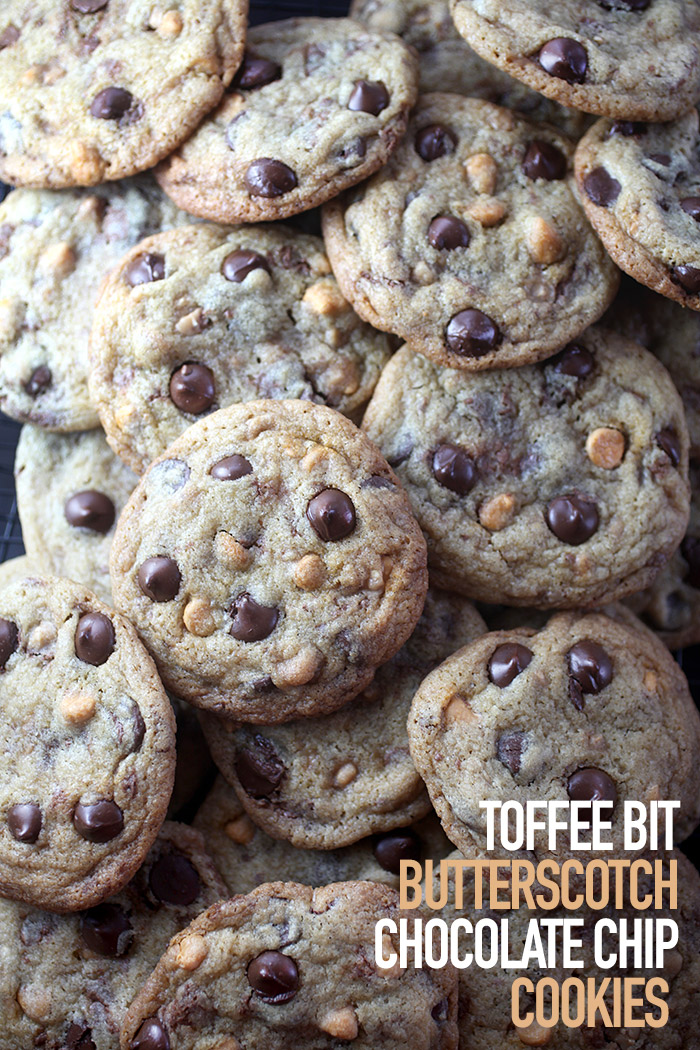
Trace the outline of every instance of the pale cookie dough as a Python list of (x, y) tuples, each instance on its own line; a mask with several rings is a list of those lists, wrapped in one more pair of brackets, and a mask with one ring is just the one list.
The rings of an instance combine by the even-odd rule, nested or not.
[(70, 434), (54, 434), (26, 424), (21, 431), (15, 459), (15, 477), (18, 513), (21, 521), (23, 539), (33, 567), (42, 574), (62, 576), (86, 585), (108, 604), (112, 604), (109, 571), (109, 554), (117, 520), (139, 478), (112, 453), (101, 429)]
[[(334, 1050), (343, 1041), (360, 1050), (457, 1050), (457, 973), (449, 962), (444, 969), (377, 967), (375, 952), (375, 928), (378, 921), (407, 919), (409, 932), (416, 913), (401, 913), (397, 891), (372, 882), (343, 882), (316, 889), (298, 884), (278, 882), (264, 885), (249, 894), (212, 907), (176, 936), (129, 1011), (121, 1033), (121, 1050), (171, 1047), (182, 1050), (213, 1046), (250, 1050)], [(387, 934), (385, 952), (393, 951), (392, 938)]]
[(167, 5), (149, 0), (39, 0), (4, 0), (0, 17), (0, 176), (13, 184), (49, 187), (86, 186), (127, 176), (149, 168), (179, 145), (218, 102), (242, 59), (248, 0), (168, 0)]
[(112, 448), (139, 473), (199, 416), (230, 404), (261, 398), (298, 398), (325, 404), (346, 414), (355, 413), (369, 398), (390, 352), (388, 337), (361, 321), (337, 288), (321, 240), (284, 227), (226, 228), (202, 224), (151, 236), (131, 250), (103, 283), (92, 330), (89, 388)]
[(0, 939), (3, 965), (0, 969), (0, 1013), (4, 1022), (0, 1034), (0, 1050), (15, 1050), (37, 1046), (60, 1047), (69, 1050), (117, 1050), (120, 1025), (133, 998), (141, 989), (173, 935), (203, 911), (226, 895), (226, 888), (208, 855), (201, 834), (181, 824), (165, 823), (141, 868), (123, 890), (87, 911), (61, 916), (0, 899)]
[(589, 225), (573, 192), (572, 143), (550, 126), (531, 123), (505, 109), (480, 100), (438, 93), (422, 97), (414, 112), (405, 139), (387, 165), (366, 184), (325, 205), (323, 218), (327, 252), (342, 291), (365, 321), (403, 337), (412, 347), (439, 363), (456, 369), (477, 370), (528, 364), (553, 354), (602, 315), (617, 290), (618, 273)]
[(641, 283), (686, 307), (700, 311), (700, 116), (696, 108), (671, 123), (646, 125), (627, 121), (599, 120), (582, 139), (576, 150), (575, 167), (580, 198), (588, 217), (617, 265)]
[(606, 330), (593, 327), (552, 360), (526, 368), (473, 374), (443, 369), (403, 347), (385, 369), (362, 424), (404, 483), (427, 540), (432, 581), (481, 601), (546, 608), (606, 604), (649, 585), (681, 541), (689, 518), (687, 432), (681, 400), (662, 364), (641, 347)]
[[(624, 848), (624, 801), (680, 800), (681, 806), (674, 814), (674, 839), (681, 842), (700, 821), (700, 769), (697, 758), (700, 741), (700, 719), (684, 675), (664, 646), (649, 634), (599, 614), (564, 613), (552, 617), (541, 631), (490, 632), (448, 659), (425, 680), (414, 697), (408, 728), (411, 753), (447, 835), (467, 857), (472, 849), (486, 849), (486, 812), (478, 806), (482, 799), (525, 802), (532, 800), (608, 801), (615, 805), (603, 816), (613, 824), (604, 837), (613, 842), (612, 854), (591, 848), (584, 858), (631, 855)], [(546, 832), (534, 831), (534, 855), (538, 859), (555, 855), (558, 861), (582, 855), (570, 845), (567, 832), (559, 836), (556, 851), (550, 851)]]
[(288, 217), (311, 208), (366, 178), (386, 162), (405, 132), (408, 116), (417, 96), (417, 65), (414, 52), (392, 33), (373, 32), (352, 19), (304, 18), (264, 24), (250, 30), (244, 61), (227, 98), (186, 143), (160, 167), (157, 176), (163, 188), (180, 207), (200, 217), (233, 224)]
[(170, 690), (196, 705), (234, 720), (267, 724), (333, 711), (360, 693), (372, 681), (377, 667), (392, 657), (409, 637), (421, 613), (427, 588), (426, 545), (406, 495), (378, 450), (349, 420), (332, 410), (303, 401), (254, 401), (224, 409), (193, 425), (147, 470), (121, 516), (112, 547), (111, 574), (115, 604), (134, 622)]
[(481, 56), (549, 98), (587, 112), (629, 119), (671, 120), (687, 111), (700, 97), (700, 8), (695, 0), (560, 0), (554, 6), (547, 0), (449, 0), (457, 29)]
[(102, 280), (128, 249), (148, 235), (189, 221), (161, 192), (149, 176), (88, 190), (40, 191), (22, 189), (12, 192), (0, 205), (0, 409), (12, 418), (58, 431), (86, 430), (97, 426), (100, 420), (88, 397), (88, 349), (93, 307)]
[(130, 623), (80, 585), (56, 578), (29, 578), (0, 591), (0, 809), (0, 895), (60, 913), (90, 907), (121, 889), (142, 863), (163, 822), (173, 784), (175, 748), (173, 712), (152, 663)]

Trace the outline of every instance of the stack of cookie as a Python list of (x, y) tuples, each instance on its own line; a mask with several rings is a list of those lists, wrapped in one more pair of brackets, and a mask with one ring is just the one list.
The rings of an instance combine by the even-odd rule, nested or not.
[[(244, 0), (10, 0), (0, 12), (0, 175), (16, 187), (0, 206), (0, 407), (23, 426), (15, 474), (26, 556), (0, 568), (0, 1014), (0, 1050), (304, 1050), (554, 1046), (650, 1047), (643, 1029), (515, 1029), (503, 973), (376, 966), (373, 932), (378, 919), (398, 919), (401, 860), (486, 855), (482, 799), (610, 801), (616, 855), (623, 856), (623, 802), (677, 799), (676, 842), (700, 824), (700, 718), (670, 648), (700, 640), (700, 442), (697, 364), (700, 318), (700, 6), (685, 0), (562, 0), (555, 14), (531, 0), (354, 0), (350, 18), (300, 18), (247, 30)], [(700, 879), (681, 861), (685, 900), (670, 996), (669, 1046), (682, 1045), (698, 1018)], [(541, 840), (530, 857), (553, 856)]]

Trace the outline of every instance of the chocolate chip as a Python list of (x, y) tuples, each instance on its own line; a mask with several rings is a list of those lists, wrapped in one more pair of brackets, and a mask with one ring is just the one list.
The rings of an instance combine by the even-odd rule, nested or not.
[[(64, 1050), (96, 1050), (95, 1044), (91, 1037), (92, 1033), (90, 1028), (84, 1024), (71, 1023), (65, 1038), (65, 1045)], [(42, 1045), (36, 1040), (36, 1046)]]
[(561, 352), (552, 362), (556, 372), (578, 378), (584, 378), (592, 372), (594, 367), (594, 358), (590, 351), (578, 344), (572, 343)]
[(285, 767), (271, 742), (257, 733), (252, 743), (238, 753), (235, 762), (235, 772), (241, 785), (248, 795), (257, 799), (267, 799), (276, 791), (285, 774)]
[(648, 159), (661, 166), (668, 167), (671, 163), (672, 159), (670, 155), (666, 153), (653, 153), (655, 154), (650, 154)]
[(76, 654), (81, 661), (94, 666), (100, 666), (106, 662), (114, 650), (116, 641), (113, 623), (107, 615), (97, 612), (93, 612), (82, 615), (78, 622), (75, 634), (74, 642)]
[[(571, 801), (604, 801), (613, 802), (613, 808), (617, 800), (617, 790), (614, 782), (606, 772), (594, 767), (587, 767), (578, 770), (569, 777), (567, 784), (567, 793)], [(592, 806), (590, 807), (581, 807), (580, 817), (586, 819), (587, 814), (592, 815)], [(610, 809), (602, 811), (609, 813)]]
[(189, 906), (196, 900), (201, 890), (201, 882), (197, 871), (187, 858), (178, 853), (172, 853), (161, 856), (152, 866), (149, 876), (149, 885), (156, 899), (162, 902), (178, 906)]
[(425, 127), (417, 132), (415, 139), (415, 149), (424, 161), (430, 162), (454, 152), (457, 144), (457, 138), (448, 128), (439, 124), (433, 124)]
[(90, 14), (95, 13), (105, 8), (110, 0), (71, 0), (71, 7), (75, 12)]
[(118, 121), (126, 114), (133, 104), (133, 96), (129, 91), (118, 87), (108, 87), (97, 94), (90, 105), (89, 110), (91, 116), (101, 119)]
[(462, 447), (452, 444), (441, 444), (432, 456), (432, 473), (440, 485), (460, 495), (465, 495), (474, 487), (477, 477), (475, 463)]
[(170, 1050), (170, 1045), (168, 1036), (164, 1027), (157, 1018), (152, 1017), (147, 1019), (143, 1022), (131, 1043), (131, 1050)]
[(4, 669), (11, 655), (17, 650), (18, 644), (19, 633), (17, 625), (12, 621), (0, 617), (0, 668)]
[(146, 283), (150, 283), (163, 280), (165, 276), (165, 257), (156, 253), (141, 253), (134, 257), (125, 270), (125, 280), (133, 287)]
[(490, 681), (501, 688), (505, 688), (520, 674), (529, 666), (534, 654), (530, 649), (519, 643), (503, 643), (495, 649), (488, 663), (488, 673)]
[(453, 352), (462, 356), (480, 358), (498, 347), (501, 341), (501, 333), (497, 326), (489, 316), (477, 309), (467, 309), (453, 316), (446, 328), (446, 339), (448, 346)]
[(681, 460), (681, 445), (677, 434), (675, 430), (669, 427), (661, 430), (656, 436), (656, 444), (666, 453), (674, 467), (679, 467)]
[(528, 145), (523, 162), (523, 169), (527, 177), (533, 180), (544, 179), (550, 181), (563, 179), (567, 171), (567, 160), (564, 154), (552, 144), (543, 140), (534, 140)]
[(24, 385), (24, 389), (31, 397), (35, 397), (45, 392), (51, 386), (52, 380), (52, 374), (50, 370), (47, 366), (42, 365), (36, 368), (31, 374), (29, 379)]
[(248, 981), (251, 987), (264, 1002), (276, 1004), (286, 1003), (294, 997), (299, 987), (299, 978), (297, 965), (292, 958), (277, 951), (265, 951), (254, 959), (249, 965), (247, 971)]
[(361, 482), (360, 487), (362, 489), (370, 488), (373, 489), (384, 489), (393, 490), (397, 487), (394, 482), (387, 478), (385, 478), (380, 475), (373, 475)]
[(107, 957), (116, 958), (125, 955), (133, 942), (134, 934), (133, 928), (123, 909), (117, 905), (106, 903), (93, 908), (83, 914), (80, 921), (80, 929), (82, 940), (90, 950)]
[(520, 731), (514, 731), (503, 734), (499, 739), (497, 743), (497, 757), (501, 763), (509, 769), (514, 776), (520, 771), (522, 760), (522, 756), (527, 747), (527, 734)]
[(680, 205), (683, 211), (689, 215), (696, 221), (700, 222), (700, 195), (683, 199), (680, 201)]
[(431, 245), (438, 250), (453, 250), (460, 247), (467, 247), (470, 242), (469, 230), (464, 222), (452, 216), (438, 216), (431, 222), (428, 232), (428, 239)]
[(246, 51), (241, 65), (231, 87), (247, 90), (259, 88), (280, 79), (282, 74), (282, 68), (278, 63), (265, 58), (256, 56)]
[(253, 250), (239, 249), (229, 254), (224, 260), (221, 269), (222, 275), (229, 281), (240, 284), (252, 272), (257, 269), (263, 269), (270, 274), (270, 268), (266, 258)]
[(546, 518), (548, 526), (555, 536), (563, 542), (573, 546), (580, 545), (589, 539), (597, 531), (599, 523), (599, 517), (596, 504), (576, 494), (557, 497), (551, 501), (546, 510)]
[(234, 480), (252, 473), (252, 466), (246, 457), (237, 454), (223, 458), (212, 466), (209, 472), (211, 476), (223, 481)]
[(595, 695), (610, 684), (613, 674), (612, 660), (603, 647), (589, 639), (585, 639), (571, 646), (567, 654), (568, 669), (570, 677), (570, 698), (577, 710), (584, 710), (583, 694)]
[(140, 588), (145, 595), (155, 602), (163, 602), (172, 600), (178, 592), (181, 581), (181, 574), (177, 564), (173, 559), (163, 556), (157, 556), (146, 560), (140, 567), (138, 573), (138, 580)]
[(34, 803), (18, 803), (9, 808), (7, 815), (7, 823), (11, 834), (18, 841), (31, 844), (37, 841), (42, 827), (42, 815), (40, 807)]
[(449, 1017), (449, 999), (442, 999), (431, 1009), (431, 1017), (438, 1023), (444, 1023)]
[(389, 94), (383, 82), (379, 81), (374, 82), (363, 80), (356, 80), (348, 104), (348, 109), (352, 111), (358, 111), (377, 116), (389, 105)]
[(249, 594), (244, 592), (238, 596), (229, 608), (228, 612), (232, 619), (232, 624), (229, 633), (236, 639), (247, 642), (256, 642), (267, 638), (274, 630), (279, 619), (279, 610), (275, 607), (268, 607), (258, 604)]
[(681, 545), (681, 553), (688, 566), (688, 572), (685, 579), (687, 584), (696, 589), (700, 589), (700, 539), (693, 537), (687, 536), (683, 541)]
[(410, 860), (421, 861), (423, 853), (422, 843), (416, 834), (410, 829), (402, 829), (389, 832), (376, 837), (374, 845), (374, 854), (377, 861), (383, 869), (396, 875), (400, 875), (400, 864), (402, 860)]
[(652, 0), (599, 0), (600, 5), (607, 10), (613, 10), (631, 11), (636, 12), (646, 10)]
[(0, 51), (16, 43), (20, 36), (20, 32), (14, 25), (10, 24), (0, 34)]
[(349, 536), (354, 530), (356, 526), (356, 517), (354, 505), (349, 496), (340, 490), (333, 488), (329, 488), (322, 491), (310, 500), (307, 506), (306, 515), (312, 527), (318, 536), (325, 542), (337, 542)]
[(269, 158), (261, 158), (251, 163), (248, 167), (245, 174), (245, 184), (251, 196), (267, 198), (276, 198), (287, 194), (297, 186), (297, 178), (293, 170), (280, 161)]
[(111, 499), (103, 493), (95, 490), (85, 490), (75, 494), (67, 500), (64, 506), (64, 515), (69, 524), (77, 528), (85, 528), (101, 534), (107, 534), (115, 520), (115, 508)]
[(171, 377), (169, 391), (171, 400), (179, 410), (185, 413), (196, 415), (202, 414), (210, 408), (215, 400), (216, 392), (213, 372), (207, 366), (194, 362), (187, 362), (174, 372)]
[(90, 804), (77, 804), (73, 816), (73, 822), (75, 829), (80, 836), (88, 841), (95, 843), (105, 843), (113, 839), (120, 834), (124, 825), (123, 814), (121, 810), (113, 801), (105, 800)]
[(586, 49), (577, 41), (570, 38), (554, 38), (543, 45), (538, 56), (538, 62), (545, 72), (552, 76), (566, 81), (571, 84), (584, 82), (588, 66)]
[(602, 207), (608, 207), (616, 201), (621, 189), (620, 183), (610, 175), (604, 167), (599, 166), (588, 173), (583, 180), (584, 189), (589, 199), (596, 205)]
[(686, 291), (690, 294), (696, 294), (700, 293), (700, 269), (692, 266), (683, 264), (673, 268), (671, 272), (672, 279)]
[(644, 135), (647, 131), (647, 124), (625, 120), (615, 120), (610, 127), (609, 136), (620, 135), (626, 137), (632, 137)]

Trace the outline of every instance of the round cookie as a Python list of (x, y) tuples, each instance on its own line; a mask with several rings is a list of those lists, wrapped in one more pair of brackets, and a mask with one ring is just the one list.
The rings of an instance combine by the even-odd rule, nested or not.
[[(401, 913), (396, 890), (372, 882), (346, 882), (315, 889), (298, 884), (277, 882), (261, 886), (249, 894), (212, 906), (174, 939), (129, 1011), (121, 1033), (121, 1049), (172, 1045), (182, 1050), (228, 1042), (242, 1050), (289, 1050), (332, 1050), (341, 1041), (351, 1041), (356, 1050), (401, 1050), (456, 1050), (457, 973), (449, 962), (445, 969), (379, 968), (374, 958), (375, 927), (378, 921), (406, 919), (409, 932), (414, 925), (415, 913)], [(191, 1013), (199, 1005), (196, 1020)]]
[(353, 0), (349, 14), (373, 30), (395, 32), (419, 53), (419, 90), (421, 94), (437, 91), (446, 91), (483, 99), (515, 110), (529, 119), (551, 123), (572, 138), (578, 138), (590, 124), (591, 119), (579, 111), (564, 107), (527, 87), (476, 54), (456, 31), (447, 0)]
[(151, 661), (130, 624), (79, 584), (56, 578), (28, 578), (0, 592), (0, 800), (0, 895), (53, 911), (73, 911), (92, 906), (123, 887), (142, 863), (162, 824), (172, 788), (175, 750), (173, 713)]
[(582, 6), (581, 0), (562, 0), (554, 7), (546, 0), (450, 0), (450, 8), (458, 31), (481, 56), (530, 87), (563, 104), (592, 113), (635, 120), (671, 120), (687, 111), (700, 99), (700, 9), (694, 0), (595, 0)]
[(681, 541), (688, 521), (687, 432), (681, 401), (664, 367), (646, 350), (606, 330), (592, 327), (553, 360), (526, 368), (473, 374), (443, 369), (403, 347), (384, 370), (362, 425), (396, 470), (427, 538), (432, 582), (481, 601), (543, 608), (606, 604), (649, 585)]
[(580, 197), (587, 215), (615, 262), (639, 282), (693, 310), (700, 310), (700, 116), (697, 109), (693, 109), (670, 124), (638, 124), (628, 120), (616, 121), (600, 120), (586, 133), (576, 149), (575, 168)]
[(391, 658), (409, 637), (422, 611), (427, 585), (425, 543), (405, 493), (376, 447), (346, 418), (332, 410), (303, 401), (254, 401), (223, 409), (193, 425), (145, 473), (120, 518), (110, 558), (114, 603), (132, 620), (155, 659), (167, 688), (196, 705), (238, 721), (269, 724), (336, 710), (370, 684), (377, 666)]
[(423, 784), (415, 770), (409, 754), (406, 724), (412, 698), (424, 676), (446, 657), (485, 631), (486, 625), (468, 601), (445, 592), (429, 591), (423, 613), (411, 638), (389, 662), (378, 669), (374, 679), (360, 697), (333, 714), (289, 722), (281, 726), (232, 725), (213, 715), (201, 715), (202, 724), (214, 759), (252, 819), (270, 835), (286, 839), (299, 848), (326, 849), (347, 845), (369, 834), (403, 826), (429, 813), (430, 803)]
[[(613, 824), (604, 837), (613, 842), (613, 856), (625, 856), (623, 808), (626, 800), (680, 799), (681, 807), (674, 815), (675, 838), (681, 842), (700, 821), (700, 771), (697, 760), (700, 737), (700, 716), (691, 698), (685, 677), (665, 647), (648, 633), (600, 614), (562, 613), (552, 617), (541, 631), (490, 632), (452, 656), (426, 678), (415, 695), (408, 724), (411, 753), (449, 838), (467, 857), (473, 848), (486, 849), (486, 816), (479, 803), (484, 799), (525, 803), (529, 800), (613, 801), (614, 809), (603, 816)], [(546, 832), (534, 831), (534, 854), (537, 859), (555, 855), (549, 850)], [(560, 861), (576, 854), (563, 834), (557, 840), (556, 859)], [(609, 856), (591, 848), (585, 859)]]
[(227, 405), (259, 398), (296, 398), (323, 403), (348, 415), (358, 410), (369, 398), (390, 352), (388, 338), (360, 320), (337, 288), (321, 240), (284, 227), (231, 229), (202, 224), (155, 235), (133, 248), (105, 280), (95, 312), (91, 341), (90, 393), (113, 449), (139, 473), (202, 414)]
[(0, 590), (32, 574), (33, 567), (32, 564), (26, 555), (22, 555), (5, 561), (0, 564)]
[(0, 409), (12, 418), (58, 431), (84, 430), (96, 427), (100, 421), (88, 395), (88, 348), (93, 306), (102, 278), (134, 244), (150, 234), (188, 221), (160, 191), (151, 178), (144, 177), (100, 187), (98, 191), (68, 190), (57, 192), (22, 189), (12, 192), (0, 205)]
[(0, 175), (10, 183), (44, 187), (87, 186), (127, 176), (151, 167), (188, 137), (208, 111), (217, 104), (242, 59), (247, 13), (247, 0), (171, 0), (166, 9), (136, 0), (39, 0), (28, 7), (24, 0), (4, 0), (0, 22)]
[(89, 587), (103, 601), (112, 604), (109, 571), (109, 553), (117, 519), (139, 479), (112, 452), (101, 429), (70, 434), (55, 434), (25, 424), (20, 434), (15, 461), (15, 475), (17, 506), (24, 542), (33, 566), (39, 573), (66, 577)]
[(157, 171), (158, 182), (179, 206), (197, 216), (219, 222), (236, 223), (284, 218), (312, 208), (350, 186), (356, 185), (382, 166), (399, 143), (417, 94), (417, 64), (413, 52), (394, 34), (370, 31), (352, 19), (298, 18), (251, 28), (242, 66), (225, 101)]
[(2, 930), (3, 966), (0, 970), (0, 1010), (3, 1020), (0, 1048), (6, 1050), (36, 1046), (63, 1047), (80, 1050), (117, 1050), (119, 1028), (127, 1009), (156, 964), (172, 936), (226, 894), (226, 889), (206, 852), (201, 834), (181, 824), (166, 823), (140, 869), (122, 891), (87, 911), (61, 916), (0, 899), (0, 926)]
[(452, 845), (446, 837), (436, 816), (432, 813), (407, 827), (376, 835), (340, 849), (324, 850), (297, 848), (285, 840), (273, 839), (251, 821), (233, 790), (220, 776), (195, 817), (194, 826), (204, 835), (208, 849), (231, 894), (248, 893), (266, 881), (272, 870), (279, 878), (315, 887), (341, 881), (367, 880), (387, 884), (399, 889), (400, 859), (444, 858), (452, 851)]
[(323, 216), (327, 251), (340, 287), (362, 318), (382, 329), (392, 331), (442, 366), (470, 370), (511, 367), (549, 357), (598, 318), (615, 295), (618, 273), (587, 223), (566, 173), (571, 167), (572, 144), (550, 126), (532, 124), (504, 109), (480, 100), (438, 93), (422, 97), (414, 113), (405, 140), (386, 166), (364, 186), (326, 205)]

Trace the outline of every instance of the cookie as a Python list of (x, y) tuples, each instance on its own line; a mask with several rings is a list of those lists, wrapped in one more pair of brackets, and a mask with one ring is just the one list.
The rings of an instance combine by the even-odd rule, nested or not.
[(378, 921), (405, 918), (411, 930), (416, 912), (400, 913), (398, 892), (372, 882), (346, 882), (315, 889), (298, 884), (277, 882), (263, 885), (251, 893), (213, 906), (176, 936), (129, 1011), (121, 1033), (121, 1049), (176, 1046), (181, 1050), (227, 1042), (241, 1050), (286, 1050), (291, 1045), (300, 1050), (329, 1050), (348, 1040), (358, 1050), (398, 1050), (408, 1045), (414, 1050), (452, 1050), (457, 1047), (456, 1018), (456, 972), (449, 963), (444, 969), (378, 968), (375, 959), (375, 926)]
[(481, 56), (530, 87), (563, 104), (592, 113), (632, 120), (671, 120), (687, 111), (700, 99), (700, 9), (694, 0), (598, 0), (582, 7), (580, 0), (562, 0), (554, 8), (545, 0), (450, 0), (450, 8), (458, 31)]
[(219, 222), (236, 223), (284, 218), (309, 209), (368, 177), (384, 164), (399, 143), (417, 94), (417, 64), (413, 52), (394, 34), (370, 31), (352, 19), (298, 18), (251, 28), (243, 63), (224, 102), (157, 171), (158, 182), (179, 206), (197, 216)]
[(567, 174), (571, 167), (572, 143), (551, 127), (532, 124), (504, 109), (480, 100), (439, 92), (420, 99), (403, 143), (385, 167), (366, 184), (324, 207), (324, 232), (328, 254), (339, 285), (360, 316), (382, 330), (390, 330), (439, 364), (466, 370), (510, 367), (543, 359), (557, 351), (599, 317), (615, 295), (617, 272), (585, 219)]
[(102, 600), (111, 605), (111, 590), (109, 574), (109, 553), (117, 519), (138, 479), (112, 452), (101, 429), (70, 434), (51, 433), (25, 424), (20, 434), (15, 461), (15, 478), (18, 510), (24, 543), (34, 568), (41, 574), (63, 576), (88, 586)]
[(575, 168), (580, 197), (588, 217), (617, 265), (642, 284), (693, 310), (700, 310), (700, 135), (698, 110), (694, 109), (669, 124), (639, 124), (629, 120), (597, 122), (583, 138), (576, 149)]
[(572, 138), (578, 138), (589, 125), (591, 119), (579, 111), (564, 107), (527, 87), (476, 54), (456, 31), (447, 0), (353, 0), (349, 14), (373, 30), (394, 32), (417, 51), (419, 58), (419, 89), (421, 94), (437, 91), (446, 91), (483, 99), (515, 110), (529, 119), (551, 123)]
[(217, 104), (241, 61), (244, 43), (247, 8), (246, 0), (175, 0), (164, 8), (136, 0), (68, 0), (67, 4), (41, 0), (28, 7), (23, 0), (4, 0), (0, 24), (0, 176), (13, 184), (46, 187), (87, 186), (127, 176), (151, 167), (188, 137), (208, 111)]
[(131, 250), (104, 282), (94, 319), (91, 344), (90, 392), (113, 449), (139, 473), (202, 414), (230, 404), (260, 398), (297, 398), (322, 403), (350, 415), (368, 400), (390, 352), (388, 338), (360, 320), (337, 288), (321, 240), (284, 227), (230, 229), (202, 224), (154, 235)]
[(377, 449), (349, 420), (332, 410), (303, 401), (254, 401), (221, 410), (191, 426), (144, 475), (119, 520), (110, 558), (114, 603), (132, 620), (156, 661), (166, 686), (187, 701), (233, 720), (269, 724), (336, 710), (370, 684), (377, 667), (391, 658), (410, 636), (421, 612), (427, 588), (425, 543), (406, 495)]
[(11, 193), (0, 206), (0, 409), (12, 418), (58, 431), (84, 430), (96, 427), (100, 421), (87, 393), (88, 348), (93, 306), (102, 279), (128, 249), (150, 233), (189, 221), (162, 194), (150, 177), (101, 186), (98, 191), (70, 190), (58, 192), (21, 189)]
[(29, 559), (25, 554), (0, 563), (0, 589), (4, 589), (7, 586), (18, 581), (31, 574), (32, 570), (32, 565)]
[(181, 824), (165, 823), (141, 868), (122, 891), (87, 911), (61, 916), (0, 899), (0, 927), (2, 931), (3, 965), (0, 969), (0, 1009), (3, 1019), (0, 1047), (5, 1050), (37, 1046), (74, 1048), (78, 1050), (117, 1050), (119, 1028), (127, 1009), (156, 964), (172, 936), (227, 893), (206, 851), (201, 834)]
[(445, 858), (453, 849), (434, 812), (407, 827), (369, 837), (344, 848), (324, 850), (297, 848), (284, 840), (273, 839), (251, 821), (233, 790), (223, 777), (219, 777), (195, 817), (194, 826), (204, 835), (208, 849), (231, 894), (248, 893), (266, 881), (273, 871), (279, 878), (316, 887), (342, 881), (366, 880), (384, 883), (398, 888), (401, 859)]
[[(627, 799), (647, 803), (659, 798), (681, 800), (674, 817), (676, 841), (682, 841), (700, 821), (700, 772), (696, 758), (700, 741), (700, 717), (688, 690), (686, 678), (664, 646), (649, 634), (598, 613), (564, 613), (552, 617), (541, 631), (490, 632), (452, 656), (426, 678), (415, 695), (408, 724), (411, 753), (449, 838), (468, 857), (472, 848), (486, 849), (486, 816), (479, 804), (482, 799), (525, 802), (532, 800), (612, 801), (614, 805), (606, 838), (613, 842), (613, 856), (625, 856), (623, 808)], [(546, 832), (534, 831), (534, 857), (555, 856), (559, 860), (578, 855), (560, 835), (555, 852), (549, 850)], [(585, 859), (609, 856), (592, 848)]]
[(362, 695), (336, 713), (270, 727), (228, 724), (214, 715), (202, 715), (202, 724), (214, 759), (228, 781), (233, 785), (248, 815), (269, 834), (303, 848), (326, 849), (347, 845), (369, 834), (399, 828), (429, 813), (430, 800), (409, 756), (406, 723), (412, 698), (424, 676), (446, 657), (485, 631), (485, 623), (468, 602), (448, 592), (429, 591), (424, 611), (410, 639), (390, 662), (381, 667)]
[(681, 541), (688, 521), (687, 432), (681, 401), (664, 367), (646, 350), (606, 330), (594, 326), (552, 360), (528, 368), (473, 374), (443, 369), (403, 347), (384, 370), (362, 425), (399, 474), (427, 539), (432, 582), (481, 601), (542, 608), (605, 604), (649, 585)]
[(173, 714), (152, 662), (130, 624), (81, 585), (57, 578), (28, 578), (0, 592), (0, 740), (0, 895), (56, 912), (82, 910), (119, 891), (141, 865), (162, 824), (172, 788), (175, 751)]

